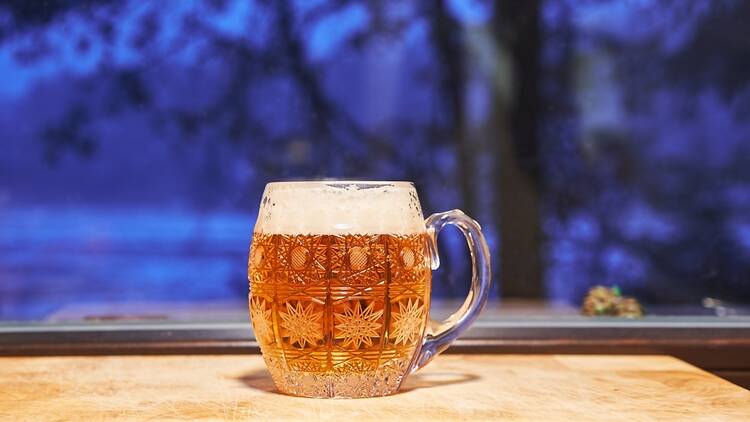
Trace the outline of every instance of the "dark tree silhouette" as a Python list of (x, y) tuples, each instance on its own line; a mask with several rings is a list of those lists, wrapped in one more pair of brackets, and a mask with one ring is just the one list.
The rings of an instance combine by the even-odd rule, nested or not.
[(496, 92), (492, 119), (496, 125), (491, 131), (495, 137), (497, 206), (501, 238), (501, 271), (503, 296), (532, 298), (544, 296), (541, 250), (543, 239), (541, 227), (539, 159), (539, 151), (537, 129), (541, 112), (539, 93), (541, 37), (540, 14), (542, 9), (539, 0), (519, 2), (499, 1), (495, 3), (496, 10), (493, 27), (497, 44), (511, 60), (510, 93)]

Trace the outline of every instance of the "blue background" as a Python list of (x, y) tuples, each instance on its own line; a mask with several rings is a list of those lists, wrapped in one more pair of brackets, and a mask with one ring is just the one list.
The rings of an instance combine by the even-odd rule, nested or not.
[[(245, 258), (263, 186), (267, 181), (327, 177), (415, 181), (426, 213), (462, 207), (481, 221), (492, 247), (496, 278), (492, 300), (503, 297), (501, 248), (525, 248), (504, 237), (498, 205), (527, 191), (536, 196), (540, 237), (520, 255), (538, 256), (542, 269), (540, 299), (576, 305), (592, 284), (618, 285), (648, 304), (684, 304), (699, 307), (703, 298), (713, 297), (735, 304), (750, 303), (750, 104), (749, 3), (741, 1), (531, 1), (538, 43), (511, 45), (529, 15), (513, 15), (513, 2), (202, 1), (124, 2), (65, 1), (29, 2), (20, 0), (0, 7), (0, 319), (39, 319), (71, 304), (89, 303), (242, 301), (246, 294)], [(539, 97), (533, 111), (536, 137), (514, 136), (515, 147), (531, 165), (524, 183), (499, 191), (503, 170), (514, 163), (501, 154), (518, 115), (511, 113), (520, 78), (531, 78)], [(462, 298), (469, 282), (465, 245), (455, 232), (442, 236), (444, 265), (436, 276), (435, 295), (444, 298)], [(536, 74), (514, 66), (515, 50), (537, 57)]]

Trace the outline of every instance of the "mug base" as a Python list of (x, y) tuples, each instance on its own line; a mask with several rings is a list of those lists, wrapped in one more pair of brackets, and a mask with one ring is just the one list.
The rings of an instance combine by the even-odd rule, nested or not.
[(390, 373), (380, 370), (369, 373), (317, 373), (298, 371), (278, 371), (272, 371), (272, 376), (277, 388), (281, 393), (293, 396), (315, 398), (362, 398), (388, 396), (397, 393), (404, 374)]

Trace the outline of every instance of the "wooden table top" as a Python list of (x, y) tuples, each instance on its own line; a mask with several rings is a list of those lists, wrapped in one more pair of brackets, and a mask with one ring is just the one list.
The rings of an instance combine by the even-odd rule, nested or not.
[(437, 358), (423, 370), (410, 376), (401, 392), (389, 397), (347, 400), (306, 399), (277, 394), (259, 355), (240, 356), (236, 355), (191, 356), (21, 357), (0, 358), (0, 420), (48, 421), (67, 420), (315, 420), (319, 419), (355, 421), (372, 420), (512, 420), (637, 421), (670, 420), (750, 421), (750, 392), (672, 357), (661, 356), (539, 355), (445, 355)]

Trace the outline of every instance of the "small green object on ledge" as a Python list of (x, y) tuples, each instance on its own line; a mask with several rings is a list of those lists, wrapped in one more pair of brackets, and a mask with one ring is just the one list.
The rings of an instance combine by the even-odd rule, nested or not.
[(591, 288), (585, 298), (582, 305), (581, 311), (583, 315), (590, 316), (611, 316), (625, 318), (640, 318), (644, 316), (644, 310), (640, 303), (633, 297), (622, 296), (619, 287), (615, 286), (611, 288), (599, 285)]

